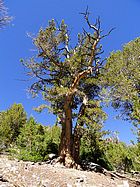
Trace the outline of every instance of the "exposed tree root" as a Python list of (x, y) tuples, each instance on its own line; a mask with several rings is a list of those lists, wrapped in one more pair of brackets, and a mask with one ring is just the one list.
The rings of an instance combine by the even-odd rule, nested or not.
[(54, 165), (58, 163), (59, 163), (66, 167), (67, 168), (81, 169), (81, 166), (74, 161), (69, 155), (65, 156), (60, 156), (56, 159), (53, 160), (52, 163)]
[(140, 186), (140, 180), (135, 179), (128, 177), (116, 172), (111, 172), (106, 170), (104, 173), (106, 176), (110, 176), (111, 178), (124, 179), (130, 181), (128, 182), (136, 185), (136, 186)]

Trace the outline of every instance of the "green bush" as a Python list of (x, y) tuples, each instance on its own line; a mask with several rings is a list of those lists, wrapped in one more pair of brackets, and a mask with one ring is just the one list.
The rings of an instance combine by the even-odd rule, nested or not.
[(16, 144), (17, 144), (19, 150), (18, 157), (19, 159), (33, 161), (43, 161), (47, 159), (48, 157), (46, 156), (50, 153), (58, 154), (58, 150), (59, 138), (60, 128), (58, 127), (47, 127), (40, 125), (36, 123), (33, 117), (31, 117), (28, 121), (26, 125), (22, 128), (17, 140)]
[(16, 139), (18, 136), (20, 132), (20, 128), (23, 127), (26, 122), (26, 114), (22, 105), (23, 104), (14, 104), (6, 111), (4, 111), (0, 113), (0, 151), (2, 151), (7, 149), (12, 146), (11, 145), (15, 143)]
[(80, 157), (81, 160), (86, 160), (84, 161), (92, 162), (96, 163), (100, 165), (108, 170), (113, 170), (113, 167), (111, 163), (108, 159), (105, 154), (104, 145), (103, 136), (109, 132), (103, 131), (101, 131), (101, 126), (96, 126), (96, 128), (87, 129), (85, 134), (84, 135), (81, 140)]
[(132, 146), (127, 146), (125, 143), (121, 142), (116, 143), (114, 142), (108, 142), (106, 146), (106, 150), (105, 153), (107, 157), (107, 158), (112, 164), (115, 170), (120, 171), (129, 172), (135, 168), (134, 166), (135, 164), (134, 165), (135, 160), (134, 159), (134, 154), (136, 157), (136, 153), (135, 155), (132, 151), (131, 152)]

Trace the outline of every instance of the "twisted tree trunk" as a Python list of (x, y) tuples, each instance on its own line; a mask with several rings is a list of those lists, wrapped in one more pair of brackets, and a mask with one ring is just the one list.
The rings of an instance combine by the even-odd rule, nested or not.
[(73, 166), (75, 163), (72, 153), (72, 145), (73, 141), (72, 136), (72, 109), (71, 107), (72, 97), (73, 96), (69, 95), (67, 96), (66, 97), (64, 106), (65, 114), (65, 120), (63, 125), (62, 126), (61, 140), (59, 153), (62, 160), (62, 161), (66, 167), (73, 167)]

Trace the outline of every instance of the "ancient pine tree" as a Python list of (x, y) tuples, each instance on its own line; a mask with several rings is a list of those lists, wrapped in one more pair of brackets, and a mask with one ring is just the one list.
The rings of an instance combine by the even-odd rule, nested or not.
[[(32, 77), (34, 82), (32, 84), (30, 88), (31, 93), (35, 96), (39, 94), (43, 97), (44, 100), (50, 103), (49, 108), (58, 118), (62, 127), (61, 140), (59, 151), (60, 161), (64, 163), (65, 166), (72, 167), (78, 162), (79, 157), (80, 141), (83, 132), (84, 126), (89, 126), (99, 122), (103, 117), (100, 105), (98, 95), (100, 88), (98, 84), (98, 77), (100, 73), (100, 70), (103, 66), (103, 60), (101, 60), (102, 48), (100, 41), (112, 31), (104, 35), (103, 36), (99, 17), (93, 25), (89, 20), (89, 13), (87, 9), (86, 12), (82, 13), (88, 26), (87, 30), (83, 29), (82, 33), (78, 35), (77, 43), (73, 48), (71, 43), (69, 31), (63, 20), (60, 25), (53, 20), (50, 21), (46, 29), (41, 28), (36, 38), (33, 38), (33, 43), (38, 50), (38, 54), (27, 60), (21, 60), (23, 64), (28, 70), (28, 75)], [(40, 110), (44, 108), (44, 104), (38, 108)]]

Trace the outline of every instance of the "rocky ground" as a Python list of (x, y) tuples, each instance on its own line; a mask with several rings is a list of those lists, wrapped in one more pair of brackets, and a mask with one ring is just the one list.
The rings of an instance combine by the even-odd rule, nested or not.
[(138, 178), (136, 179), (128, 177), (123, 176), (119, 174), (108, 172), (105, 169), (103, 173), (102, 173), (91, 171), (85, 171), (72, 169), (68, 169), (58, 164), (52, 165), (53, 164), (44, 163), (40, 163), (26, 162), (15, 160), (9, 159), (9, 157), (5, 155), (0, 155), (0, 187), (136, 187), (140, 186), (140, 181)]

